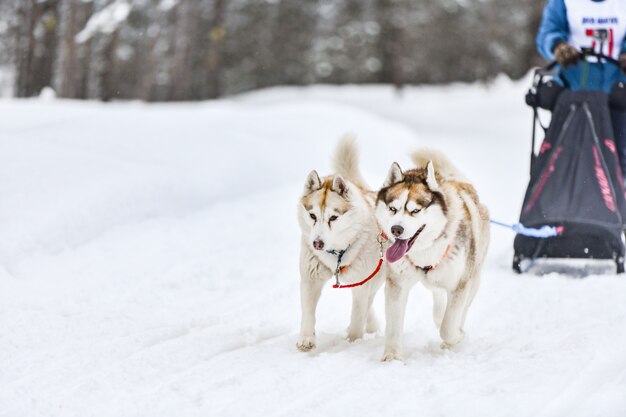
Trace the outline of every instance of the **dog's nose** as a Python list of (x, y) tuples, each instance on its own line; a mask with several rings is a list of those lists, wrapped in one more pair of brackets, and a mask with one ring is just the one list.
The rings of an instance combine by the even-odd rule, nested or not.
[(401, 226), (395, 225), (391, 227), (391, 233), (396, 237), (398, 237), (403, 234), (404, 230), (405, 229)]
[(313, 247), (317, 250), (322, 250), (324, 247), (324, 243), (323, 241), (318, 239), (313, 242)]

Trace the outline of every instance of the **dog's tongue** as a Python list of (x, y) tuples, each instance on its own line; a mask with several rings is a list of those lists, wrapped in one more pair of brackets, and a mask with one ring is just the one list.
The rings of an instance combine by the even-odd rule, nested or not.
[(405, 254), (408, 250), (408, 244), (409, 240), (398, 239), (387, 249), (386, 254), (387, 261), (391, 263), (395, 262), (401, 259)]

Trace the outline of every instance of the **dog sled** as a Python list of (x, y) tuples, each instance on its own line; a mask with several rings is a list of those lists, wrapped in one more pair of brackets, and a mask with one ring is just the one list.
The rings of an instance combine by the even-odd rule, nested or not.
[[(555, 236), (543, 238), (515, 235), (513, 269), (519, 273), (525, 272), (537, 258), (609, 259), (615, 262), (617, 273), (624, 273), (626, 204), (623, 177), (620, 168), (610, 115), (609, 105), (624, 106), (624, 84), (616, 85), (611, 95), (594, 91), (572, 91), (554, 82), (555, 75), (553, 70), (556, 65), (552, 63), (548, 67), (536, 70), (532, 86), (526, 97), (526, 101), (533, 109), (533, 122), (530, 178), (520, 214), (520, 223), (527, 227), (540, 227), (548, 225), (559, 231)], [(590, 57), (619, 65), (613, 58), (583, 50), (580, 58), (585, 61)], [(553, 111), (548, 128), (543, 126), (539, 117), (539, 108)], [(540, 126), (545, 135), (539, 149), (535, 150), (536, 126)]]

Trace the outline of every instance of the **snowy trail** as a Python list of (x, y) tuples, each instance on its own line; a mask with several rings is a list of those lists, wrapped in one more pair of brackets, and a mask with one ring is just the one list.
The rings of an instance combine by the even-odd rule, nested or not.
[[(366, 180), (376, 188), (393, 160), (407, 166), (407, 152), (418, 145), (436, 146), (448, 153), (474, 182), (494, 217), (513, 221), (517, 215), (527, 177), (529, 115), (521, 100), (524, 85), (500, 80), (489, 89), (477, 86), (408, 89), (400, 100), (386, 87), (276, 89), (212, 103), (189, 105), (155, 105), (25, 101), (0, 101), (0, 111), (8, 117), (0, 124), (0, 261), (0, 417), (63, 416), (350, 416), (354, 415), (501, 416), (622, 416), (626, 414), (626, 301), (626, 279), (608, 274), (575, 279), (555, 273), (520, 277), (511, 273), (512, 233), (495, 228), (482, 286), (467, 319), (467, 340), (454, 352), (439, 350), (439, 338), (431, 319), (431, 297), (419, 286), (411, 293), (405, 326), (406, 363), (379, 363), (383, 347), (382, 331), (351, 344), (343, 338), (349, 320), (350, 294), (326, 287), (319, 305), (317, 349), (305, 354), (294, 349), (299, 325), (298, 228), (294, 212), (305, 176), (314, 167), (324, 174), (337, 139), (346, 132), (355, 132), (361, 145)], [(382, 291), (374, 303), (384, 325)]]

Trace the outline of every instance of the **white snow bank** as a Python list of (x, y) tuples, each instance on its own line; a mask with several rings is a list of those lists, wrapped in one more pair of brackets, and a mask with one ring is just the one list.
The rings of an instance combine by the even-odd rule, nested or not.
[[(326, 288), (318, 309), (318, 348), (307, 355), (294, 349), (300, 320), (297, 260), (300, 242), (295, 210), (305, 176), (313, 168), (327, 174), (329, 159), (338, 138), (347, 131), (356, 134), (362, 149), (363, 171), (372, 188), (379, 186), (394, 159), (408, 167), (407, 151), (417, 146), (435, 146), (445, 151), (474, 182), (495, 219), (515, 221), (527, 179), (530, 115), (523, 103), (524, 85), (500, 80), (490, 87), (464, 86), (407, 89), (399, 98), (387, 87), (319, 87), (304, 89), (274, 89), (216, 102), (191, 105), (102, 104), (65, 101), (0, 101), (0, 231), (0, 416), (288, 416), (436, 415), (445, 416), (623, 416), (626, 412), (626, 325), (626, 278), (607, 275), (575, 279), (555, 273), (543, 277), (514, 275), (510, 269), (513, 235), (495, 228), (482, 287), (468, 317), (466, 342), (456, 351), (442, 351), (431, 319), (429, 294), (418, 288), (412, 292), (406, 322), (406, 363), (379, 363), (384, 341), (381, 334), (350, 344), (343, 338), (349, 318), (349, 293)], [(374, 302), (382, 320), (383, 307), (381, 295)]]

